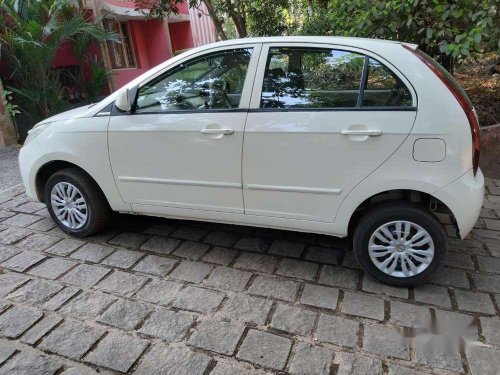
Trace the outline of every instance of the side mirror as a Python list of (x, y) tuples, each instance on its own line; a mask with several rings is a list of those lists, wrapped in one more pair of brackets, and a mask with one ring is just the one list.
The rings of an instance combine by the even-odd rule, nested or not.
[(121, 111), (125, 112), (129, 112), (131, 109), (131, 105), (129, 89), (128, 88), (120, 91), (117, 96), (115, 102), (115, 106)]

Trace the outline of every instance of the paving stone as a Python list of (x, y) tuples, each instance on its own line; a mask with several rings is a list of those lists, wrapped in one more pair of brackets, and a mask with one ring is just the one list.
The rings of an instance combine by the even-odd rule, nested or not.
[(30, 279), (27, 277), (15, 274), (0, 274), (0, 298), (5, 296), (21, 285), (25, 283)]
[(269, 367), (278, 370), (283, 370), (286, 363), (292, 345), (292, 341), (286, 338), (272, 334), (251, 329), (248, 333), (241, 346), (237, 354), (237, 358), (249, 361), (260, 365)]
[(138, 260), (144, 256), (144, 253), (139, 252), (135, 251), (122, 249), (118, 249), (102, 261), (101, 264), (120, 268), (127, 269), (133, 266)]
[[(0, 345), (0, 365), (2, 364), (8, 359), (16, 352), (16, 348), (13, 346), (7, 345), (9, 344), (2, 343), (2, 345)], [(0, 371), (2, 371), (1, 368)]]
[(390, 301), (390, 322), (394, 324), (406, 327), (429, 327), (431, 320), (431, 314), (429, 308), (423, 306), (415, 305), (409, 303), (405, 303), (397, 301)]
[(100, 366), (126, 373), (132, 366), (144, 351), (148, 345), (148, 342), (130, 335), (116, 332), (111, 332), (101, 341), (99, 343), (95, 349), (86, 356), (85, 361)]
[(241, 375), (264, 375), (264, 372), (256, 371), (252, 369), (243, 368), (242, 366), (247, 364), (243, 362), (230, 363), (222, 362), (218, 362), (215, 367), (209, 375), (236, 375), (234, 374)]
[(265, 273), (272, 273), (278, 263), (278, 258), (266, 255), (255, 254), (249, 253), (242, 253), (235, 262), (234, 267), (237, 268), (250, 270), (257, 271)]
[(473, 274), (473, 278), (477, 289), (489, 292), (500, 293), (500, 275)]
[(26, 227), (42, 219), (40, 216), (31, 215), (22, 213), (20, 213), (7, 219), (3, 221), (3, 224), (22, 228)]
[(364, 327), (364, 332), (363, 349), (366, 351), (378, 354), (382, 356), (388, 356), (403, 359), (409, 359), (410, 357), (408, 345), (400, 334), (394, 329), (386, 326), (380, 325), (366, 324)]
[(36, 276), (40, 276), (46, 278), (54, 280), (72, 268), (76, 263), (72, 261), (64, 259), (58, 258), (48, 258), (40, 264), (31, 269), (28, 274)]
[(500, 272), (500, 258), (496, 258), (480, 256), (477, 256), (476, 258), (478, 262), (479, 270), (484, 271), (482, 272), (487, 272), (499, 274)]
[(235, 294), (226, 300), (220, 312), (220, 317), (234, 321), (241, 321), (260, 325), (264, 324), (268, 315), (272, 305), (271, 301), (242, 294)]
[(80, 291), (80, 289), (71, 287), (65, 287), (65, 288), (49, 299), (40, 306), (44, 310), (54, 311), (59, 308)]
[(204, 238), (204, 242), (212, 245), (229, 247), (233, 245), (235, 243), (239, 236), (237, 233), (231, 233), (225, 232), (215, 231), (210, 233)]
[(291, 362), (290, 371), (291, 374), (305, 375), (316, 374), (322, 374), (326, 375), (331, 373), (330, 368), (334, 351), (326, 348), (316, 346), (312, 346), (301, 341), (297, 346), (295, 353)]
[(431, 281), (434, 283), (454, 287), (465, 288), (469, 288), (470, 285), (465, 272), (460, 270), (457, 270), (449, 268), (443, 268), (433, 275)]
[(277, 274), (290, 277), (299, 278), (307, 280), (314, 280), (318, 271), (319, 266), (317, 264), (304, 262), (291, 259), (282, 259), (275, 274)]
[(175, 221), (175, 219), (171, 222), (166, 219), (163, 219), (163, 221), (149, 226), (142, 232), (146, 234), (157, 235), (161, 235), (166, 236), (170, 234), (176, 228)]
[(485, 338), (486, 343), (492, 344), (500, 346), (500, 318), (496, 317), (490, 318), (480, 317), (480, 321), (482, 329), (482, 333)]
[[(19, 184), (12, 187), (6, 188), (8, 189), (3, 189), (0, 193), (1, 196), (10, 197), (12, 197), (25, 193), (24, 186), (21, 184)], [(26, 199), (27, 201), (27, 196)]]
[(127, 300), (119, 299), (104, 312), (97, 319), (99, 322), (114, 326), (126, 330), (133, 330), (138, 324), (142, 322), (147, 315), (151, 312), (151, 308), (144, 304)]
[(484, 293), (463, 291), (459, 290), (454, 291), (457, 302), (458, 308), (461, 310), (490, 314), (495, 315), (495, 308), (492, 301), (490, 296)]
[(107, 292), (117, 294), (125, 296), (131, 296), (136, 292), (144, 285), (147, 280), (145, 277), (121, 271), (116, 270), (110, 274), (104, 279), (99, 282), (95, 287)]
[(296, 299), (298, 288), (298, 283), (292, 281), (288, 281), (280, 280), (274, 278), (262, 276), (257, 276), (248, 290), (249, 293), (282, 300), (289, 301), (293, 301)]
[(145, 286), (140, 291), (136, 293), (134, 297), (142, 301), (153, 303), (155, 304), (168, 305), (176, 299), (178, 294), (184, 285), (183, 284), (171, 281), (155, 280)]
[(230, 323), (222, 321), (215, 321), (203, 321), (197, 326), (196, 330), (189, 339), (188, 344), (210, 351), (228, 355), (232, 355), (233, 354), (240, 339), (243, 334), (245, 328), (243, 325), (239, 324)]
[(374, 279), (372, 277), (365, 273), (363, 279), (363, 285), (362, 287), (363, 291), (391, 296), (395, 297), (404, 298), (408, 298), (409, 294), (408, 288), (398, 287), (393, 286), (385, 284)]
[(481, 242), (476, 240), (461, 240), (454, 238), (448, 238), (449, 246), (450, 251), (457, 251), (467, 253), (465, 254), (487, 255), (487, 253), (483, 246)]
[(14, 256), (20, 253), (21, 252), (17, 249), (4, 246), (1, 246), (0, 244), (0, 263), (1, 263)]
[(472, 375), (498, 374), (498, 370), (500, 367), (500, 351), (491, 348), (476, 346), (472, 346), (470, 345), (466, 347), (467, 352), (467, 356)]
[(180, 243), (180, 241), (175, 239), (165, 238), (157, 236), (153, 236), (145, 243), (141, 247), (141, 249), (161, 254), (170, 254)]
[(156, 337), (168, 342), (173, 341), (181, 341), (191, 326), (194, 320), (193, 316), (185, 313), (172, 311), (164, 309), (158, 309), (151, 314), (151, 316), (147, 319), (139, 330), (142, 333), (151, 336)]
[(351, 289), (355, 290), (357, 287), (359, 276), (359, 272), (357, 271), (344, 268), (325, 265), (322, 267), (320, 275), (318, 282), (321, 284), (325, 284), (331, 286), (335, 286), (343, 288)]
[(211, 274), (205, 282), (206, 285), (216, 288), (225, 289), (236, 291), (243, 291), (248, 283), (252, 275), (250, 272), (241, 271), (225, 267), (217, 267)]
[(456, 373), (462, 372), (463, 368), (461, 358), (458, 349), (458, 338), (452, 338), (441, 335), (434, 335), (429, 338), (419, 340), (419, 336), (415, 339), (415, 359), (417, 363), (419, 363), (432, 366), (434, 368), (438, 367), (454, 371)]
[[(500, 257), (500, 242), (492, 241), (486, 242), (488, 249), (493, 257)], [(499, 211), (500, 213), (500, 210)]]
[(71, 253), (71, 258), (97, 263), (101, 261), (108, 256), (114, 251), (114, 248), (107, 246), (100, 245), (92, 243), (87, 243), (72, 254)]
[(85, 319), (94, 319), (103, 311), (114, 302), (117, 298), (99, 292), (87, 291), (89, 292), (84, 292), (76, 297), (63, 307), (61, 308), (60, 312), (75, 317)]
[(26, 351), (22, 351), (7, 362), (0, 370), (0, 375), (35, 375), (53, 375), (62, 367), (62, 363), (50, 357)]
[(422, 375), (431, 374), (426, 372), (425, 372), (405, 367), (404, 367), (390, 363), (388, 365), (388, 375)]
[(181, 239), (194, 241), (198, 241), (203, 237), (209, 232), (208, 230), (203, 228), (191, 226), (182, 226), (171, 234), (172, 237)]
[(113, 245), (121, 246), (123, 247), (136, 249), (140, 247), (146, 241), (148, 237), (140, 234), (128, 232), (123, 232), (118, 235), (110, 240), (109, 243)]
[(474, 270), (474, 264), (470, 255), (464, 253), (454, 252), (449, 252), (446, 257), (445, 260), (445, 265), (448, 266), (470, 270)]
[(320, 317), (316, 333), (316, 338), (321, 341), (332, 343), (336, 345), (342, 346), (355, 347), (357, 340), (357, 334), (359, 327), (359, 323), (353, 320), (347, 319), (342, 317), (326, 315), (322, 314)]
[(37, 323), (22, 336), (20, 340), (21, 341), (28, 344), (33, 345), (38, 341), (58, 324), (62, 321), (62, 317), (54, 314), (50, 314), (52, 315), (47, 315), (41, 320)]
[(237, 255), (236, 250), (219, 247), (215, 247), (206, 254), (204, 255), (202, 259), (207, 262), (214, 263), (222, 265), (229, 265)]
[(194, 260), (199, 260), (207, 251), (209, 249), (209, 245), (202, 244), (197, 242), (185, 241), (180, 245), (174, 253), (177, 256)]
[(45, 250), (45, 249), (50, 247), (61, 240), (60, 238), (46, 234), (39, 233), (35, 233), (27, 237), (22, 240), (16, 245), (24, 250), (41, 251)]
[(19, 228), (9, 228), (7, 229), (2, 231), (2, 235), (0, 237), (0, 244), (7, 245), (13, 244), (19, 241), (33, 232), (30, 231), (25, 229)]
[[(11, 217), (15, 215), (15, 213), (13, 212), (8, 211), (0, 209), (0, 222), (4, 221), (6, 219)], [(2, 202), (2, 198), (0, 196), (0, 202)]]
[(76, 321), (65, 320), (62, 324), (53, 331), (39, 344), (38, 348), (57, 354), (74, 359), (79, 359), (104, 335), (105, 331), (104, 328), (92, 326)]
[(344, 297), (342, 308), (342, 313), (353, 315), (380, 320), (384, 320), (384, 300), (376, 297), (361, 294), (357, 293), (345, 292)]
[(303, 243), (293, 241), (281, 240), (275, 240), (272, 244), (269, 253), (272, 254), (290, 257), (296, 258), (300, 257), (306, 245)]
[(29, 214), (30, 213), (34, 213), (46, 207), (44, 203), (30, 201), (32, 202), (28, 202), (16, 207), (15, 209), (16, 211)]
[(60, 280), (66, 283), (73, 284), (82, 287), (90, 287), (94, 285), (105, 276), (110, 272), (110, 270), (102, 267), (84, 264), (81, 264), (63, 276)]
[(380, 360), (362, 355), (344, 352), (341, 352), (336, 360), (339, 364), (337, 375), (362, 375), (366, 374), (375, 375), (381, 375), (383, 372), (382, 367), (382, 363)]
[(67, 368), (60, 374), (63, 375), (93, 375), (97, 374), (102, 373), (102, 371), (98, 373), (96, 370), (91, 369), (88, 367), (78, 366), (80, 367), (75, 367)]
[[(465, 337), (471, 340), (478, 340), (479, 336), (477, 328), (475, 324), (473, 324), (474, 317), (470, 315), (455, 312), (435, 309), (436, 325), (442, 333), (446, 334), (450, 337), (457, 336)], [(455, 338), (455, 345), (458, 341)], [(439, 339), (442, 336), (438, 336)]]
[(265, 239), (258, 237), (247, 237), (242, 238), (238, 240), (234, 247), (243, 250), (256, 252), (261, 253), (266, 251), (269, 247), (269, 241)]
[(24, 251), (19, 254), (2, 263), (2, 267), (15, 271), (19, 272), (23, 272), (41, 261), (47, 257), (37, 252)]
[(85, 243), (83, 242), (78, 240), (72, 239), (64, 239), (60, 242), (59, 242), (45, 251), (48, 253), (57, 255), (62, 256), (66, 256), (73, 252), (79, 247)]
[(173, 259), (150, 255), (148, 255), (139, 262), (133, 269), (133, 270), (144, 273), (159, 276), (164, 276), (173, 268), (177, 261)]
[(211, 266), (200, 262), (184, 261), (180, 263), (170, 275), (172, 278), (190, 282), (195, 283), (199, 283), (209, 274), (212, 269)]
[(326, 247), (311, 246), (308, 250), (306, 256), (306, 260), (317, 262), (324, 264), (330, 264), (337, 265), (339, 264), (338, 259), (342, 253), (338, 250)]
[(316, 315), (315, 313), (307, 310), (291, 306), (279, 304), (274, 314), (271, 322), (271, 326), (276, 329), (305, 336), (311, 333)]
[(39, 231), (48, 231), (56, 227), (58, 225), (52, 220), (54, 219), (45, 217), (41, 220), (36, 222), (27, 228)]
[(40, 319), (44, 314), (40, 311), (32, 308), (21, 306), (15, 306), (0, 315), (0, 337), (16, 338), (25, 332), (30, 327)]
[(224, 298), (225, 294), (223, 293), (201, 288), (189, 286), (182, 290), (181, 290), (176, 301), (175, 300), (174, 306), (178, 308), (200, 312), (210, 312), (217, 308), (221, 303)]
[(339, 293), (338, 289), (316, 285), (310, 284), (306, 284), (303, 291), (300, 301), (303, 304), (334, 310), (336, 310)]
[(451, 308), (451, 301), (448, 292), (448, 290), (444, 287), (430, 285), (418, 286), (414, 291), (415, 295), (415, 300), (423, 303), (435, 305), (447, 308)]
[(54, 282), (42, 280), (35, 279), (24, 285), (18, 289), (10, 293), (7, 297), (10, 300), (17, 303), (24, 303), (32, 305), (40, 305), (58, 292), (63, 289), (63, 285)]
[(14, 197), (16, 198), (6, 200), (4, 203), (0, 204), (0, 209), (7, 210), (11, 210), (23, 204), (28, 202), (29, 200), (26, 196), (22, 196), (20, 197)]
[(158, 344), (141, 360), (137, 369), (133, 374), (142, 375), (149, 375), (153, 374), (160, 375), (203, 375), (211, 361), (211, 357), (201, 353), (194, 352), (184, 347), (169, 347), (163, 344)]
[(488, 229), (491, 229), (496, 231), (500, 231), (500, 220), (495, 219), (491, 219), (485, 218), (483, 221)]

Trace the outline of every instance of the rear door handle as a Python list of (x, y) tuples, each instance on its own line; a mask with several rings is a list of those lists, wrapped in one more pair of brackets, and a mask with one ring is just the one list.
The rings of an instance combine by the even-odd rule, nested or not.
[(367, 129), (353, 130), (345, 129), (341, 131), (342, 136), (343, 135), (349, 135), (368, 136), (378, 136), (382, 135), (382, 131), (381, 130), (373, 129)]
[(229, 135), (234, 133), (234, 130), (229, 128), (220, 129), (214, 128), (206, 128), (201, 130), (201, 133), (206, 134), (218, 134)]

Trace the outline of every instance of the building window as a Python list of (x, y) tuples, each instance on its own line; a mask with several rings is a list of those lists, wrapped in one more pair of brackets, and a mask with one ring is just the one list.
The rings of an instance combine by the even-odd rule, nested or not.
[(108, 31), (113, 31), (118, 34), (121, 42), (118, 43), (109, 41), (106, 43), (111, 63), (112, 69), (134, 68), (137, 67), (133, 46), (130, 30), (128, 22), (113, 20), (115, 19), (103, 19), (104, 28)]

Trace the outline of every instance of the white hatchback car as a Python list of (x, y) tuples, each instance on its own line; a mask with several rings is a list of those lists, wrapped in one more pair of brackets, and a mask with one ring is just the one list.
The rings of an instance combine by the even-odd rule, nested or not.
[(436, 213), (448, 214), (461, 239), (468, 235), (476, 222), (483, 202), (484, 178), (478, 167), (479, 133), (477, 115), (463, 90), (439, 64), (410, 44), (368, 39), (325, 37), (276, 37), (225, 41), (192, 49), (150, 70), (99, 103), (69, 111), (44, 120), (31, 130), (20, 155), (21, 172), (28, 196), (45, 203), (55, 222), (67, 233), (82, 237), (103, 229), (112, 211), (277, 228), (342, 236), (352, 235), (355, 254), (364, 269), (378, 279), (396, 285), (414, 285), (424, 282), (440, 267), (447, 250), (447, 235)]

